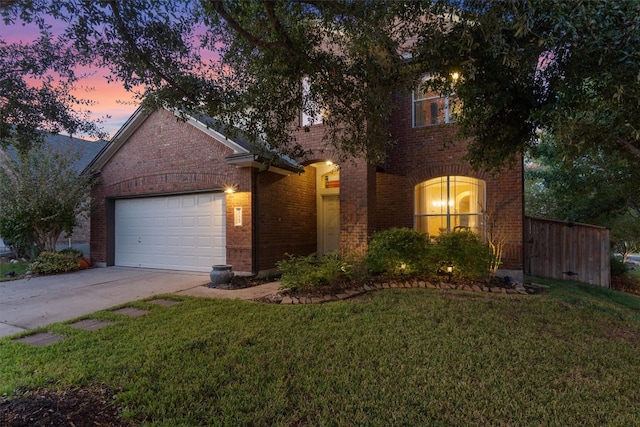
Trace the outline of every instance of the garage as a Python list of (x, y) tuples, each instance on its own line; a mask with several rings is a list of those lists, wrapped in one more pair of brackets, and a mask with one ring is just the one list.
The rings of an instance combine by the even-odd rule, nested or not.
[(122, 266), (191, 271), (210, 271), (212, 265), (226, 264), (226, 248), (225, 195), (221, 193), (201, 193), (195, 194), (117, 200), (115, 204), (115, 265)]

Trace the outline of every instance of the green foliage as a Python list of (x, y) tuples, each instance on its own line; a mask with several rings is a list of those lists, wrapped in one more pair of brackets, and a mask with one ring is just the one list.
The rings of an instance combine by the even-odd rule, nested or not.
[(352, 273), (353, 263), (343, 258), (334, 252), (318, 257), (316, 253), (308, 256), (296, 257), (288, 254), (288, 258), (280, 261), (277, 264), (278, 269), (282, 272), (282, 284), (283, 288), (301, 291), (308, 291), (317, 287), (338, 285), (349, 279)]
[(392, 275), (399, 275), (424, 274), (431, 270), (429, 263), (430, 245), (427, 235), (408, 228), (392, 228), (372, 234), (366, 257), (366, 265), (371, 273), (386, 273)]
[[(24, 274), (28, 271), (29, 267), (29, 263), (25, 262), (17, 261), (19, 262), (4, 263), (0, 261), (0, 282), (14, 280), (22, 278)], [(10, 275), (4, 276), (8, 273), (15, 273)]]
[(610, 261), (610, 272), (612, 276), (621, 276), (627, 273), (628, 270), (623, 260), (616, 256), (611, 256)]
[(456, 232), (442, 233), (436, 239), (436, 243), (432, 249), (432, 257), (436, 261), (439, 271), (446, 271), (446, 266), (453, 266), (452, 274), (458, 277), (476, 279), (486, 278), (489, 274), (493, 256), (490, 248), (482, 242), (480, 238), (474, 233), (470, 231), (454, 231)]
[(638, 162), (630, 155), (613, 150), (592, 147), (584, 150), (578, 158), (568, 154), (566, 147), (561, 146), (551, 135), (542, 132), (539, 143), (535, 146), (535, 155), (528, 160), (525, 170), (525, 183), (526, 213), (531, 216), (600, 225), (611, 229), (611, 241), (614, 251), (622, 256), (624, 262), (629, 254), (640, 250), (640, 188), (637, 184), (640, 180), (640, 170), (637, 166)]
[(42, 252), (34, 262), (30, 264), (29, 269), (32, 274), (47, 274), (62, 273), (79, 270), (79, 265), (73, 253), (47, 252)]
[(640, 223), (639, 212), (630, 211), (630, 209), (615, 217), (606, 225), (611, 228), (611, 243), (614, 250), (622, 256), (622, 261), (626, 262), (629, 255), (640, 251)]
[(75, 260), (77, 260), (83, 258), (84, 256), (83, 252), (81, 250), (74, 248), (64, 248), (66, 249), (59, 250), (58, 253), (72, 256)]
[(93, 179), (86, 176), (79, 176), (72, 163), (78, 158), (78, 153), (55, 151), (49, 146), (36, 146), (27, 152), (19, 155), (15, 162), (7, 156), (0, 157), (0, 230), (0, 234), (13, 243), (27, 249), (35, 245), (39, 251), (55, 251), (56, 242), (63, 232), (70, 236), (76, 223), (78, 215), (85, 215), (90, 211), (89, 194)]
[[(241, 119), (246, 125), (245, 134), (257, 144), (265, 138), (274, 149), (301, 153), (290, 130), (302, 128), (293, 121), (301, 107), (312, 117), (325, 111), (326, 141), (348, 155), (364, 154), (377, 161), (393, 141), (384, 127), (394, 107), (391, 95), (393, 90), (409, 91), (429, 72), (434, 88), (443, 93), (453, 89), (463, 104), (457, 122), (464, 136), (472, 136), (469, 156), (475, 165), (500, 166), (529, 149), (539, 128), (552, 131), (561, 145), (574, 149), (572, 155), (578, 157), (585, 147), (603, 147), (639, 157), (640, 86), (637, 81), (640, 70), (640, 4), (636, 1), (601, 0), (552, 3), (547, 0), (530, 0), (524, 8), (511, 1), (493, 2), (436, 0), (415, 2), (395, 1), (266, 2), (262, 1), (222, 2), (191, 2), (132, 0), (125, 3), (64, 0), (54, 2), (16, 2), (0, 10), (7, 22), (25, 21), (43, 27), (41, 38), (30, 43), (0, 45), (0, 88), (12, 89), (2, 97), (13, 101), (3, 107), (0, 137), (14, 129), (25, 130), (46, 122), (73, 129), (76, 120), (51, 114), (71, 110), (74, 100), (68, 87), (76, 82), (73, 65), (90, 63), (107, 68), (128, 88), (140, 87), (149, 107), (167, 106), (217, 117), (227, 126)], [(66, 32), (59, 38), (45, 30), (52, 20)], [(301, 80), (309, 78), (309, 98), (303, 100)], [(49, 74), (59, 74), (61, 85), (45, 79)], [(462, 76), (454, 82), (448, 77), (454, 70)], [(32, 85), (33, 77), (48, 84)]]
[(527, 215), (545, 218), (610, 226), (612, 217), (617, 216), (628, 208), (640, 204), (640, 188), (636, 183), (640, 178), (640, 173), (637, 167), (637, 161), (628, 155), (612, 150), (596, 148), (583, 151), (579, 157), (571, 156), (563, 146), (550, 134), (542, 133), (532, 156), (527, 163), (525, 170), (525, 187), (527, 202), (526, 207)]

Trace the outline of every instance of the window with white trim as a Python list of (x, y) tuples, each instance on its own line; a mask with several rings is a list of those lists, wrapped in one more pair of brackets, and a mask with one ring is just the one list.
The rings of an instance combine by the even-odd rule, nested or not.
[[(325, 113), (324, 111), (319, 109), (316, 103), (312, 100), (310, 95), (311, 93), (309, 78), (305, 77), (302, 82), (302, 102), (303, 104), (301, 110), (300, 125), (304, 127), (313, 125), (322, 124)], [(309, 113), (318, 111), (316, 112), (318, 113), (312, 114)]]
[(463, 176), (443, 176), (422, 182), (415, 187), (415, 230), (428, 234), (432, 238), (444, 232), (463, 230), (470, 230), (484, 238), (485, 234), (485, 223), (483, 209), (486, 204), (486, 186), (484, 180)]
[(448, 96), (444, 96), (432, 90), (429, 86), (427, 78), (413, 93), (412, 96), (413, 109), (412, 107), (412, 121), (413, 127), (420, 127), (431, 126), (455, 122), (455, 118), (458, 106), (458, 98), (453, 94)]

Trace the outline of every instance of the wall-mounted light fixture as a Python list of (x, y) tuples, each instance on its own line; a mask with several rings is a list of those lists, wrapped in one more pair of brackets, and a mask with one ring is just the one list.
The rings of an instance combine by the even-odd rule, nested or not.
[(227, 194), (232, 194), (236, 192), (237, 190), (237, 185), (233, 184), (228, 184), (224, 186), (224, 192)]

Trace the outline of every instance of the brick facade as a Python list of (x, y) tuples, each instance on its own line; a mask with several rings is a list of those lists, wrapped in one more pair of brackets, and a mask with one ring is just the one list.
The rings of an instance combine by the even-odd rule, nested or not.
[(501, 269), (523, 271), (523, 173), (522, 162), (518, 161), (512, 169), (505, 170), (496, 176), (485, 172), (472, 169), (464, 160), (466, 153), (466, 142), (456, 138), (456, 129), (454, 125), (432, 126), (413, 128), (411, 120), (412, 109), (411, 94), (395, 94), (398, 107), (389, 121), (392, 138), (398, 143), (389, 151), (382, 173), (378, 173), (378, 203), (380, 228), (387, 228), (391, 226), (413, 227), (413, 210), (414, 186), (428, 179), (450, 175), (467, 176), (483, 180), (486, 184), (486, 209), (495, 219), (496, 226), (505, 240), (505, 249)]
[[(397, 108), (390, 119), (389, 131), (396, 144), (389, 150), (384, 164), (373, 167), (360, 158), (340, 164), (340, 214), (341, 232), (340, 247), (343, 252), (365, 252), (368, 238), (373, 232), (392, 227), (414, 227), (414, 193), (416, 185), (430, 179), (449, 175), (466, 176), (483, 180), (486, 184), (486, 211), (492, 215), (496, 229), (505, 240), (502, 270), (523, 272), (523, 176), (522, 161), (516, 162), (514, 167), (495, 176), (485, 172), (473, 170), (464, 160), (466, 153), (466, 142), (457, 138), (455, 125), (428, 126), (417, 128), (412, 128), (412, 99), (410, 93), (396, 93), (395, 98)], [(314, 158), (331, 158), (331, 151), (322, 140), (324, 135), (322, 125), (311, 126), (310, 131), (296, 133), (296, 140), (302, 147), (312, 151)]]
[[(306, 255), (318, 251), (318, 192), (316, 171), (312, 164), (317, 161), (336, 160), (323, 139), (323, 125), (312, 126), (309, 131), (296, 134), (297, 142), (310, 152), (304, 172), (299, 174), (283, 175), (272, 171), (246, 167), (237, 168), (228, 164), (226, 158), (234, 151), (194, 126), (178, 121), (172, 113), (164, 110), (151, 114), (135, 131), (100, 170), (100, 183), (92, 192), (95, 202), (91, 220), (91, 253), (94, 261), (108, 265), (113, 263), (114, 241), (113, 236), (115, 199), (121, 198), (209, 191), (222, 191), (225, 185), (233, 183), (238, 191), (226, 196), (226, 245), (227, 261), (236, 271), (255, 272), (272, 269), (285, 254)], [(398, 94), (396, 98), (399, 107), (391, 118), (389, 130), (397, 143), (389, 152), (385, 164), (373, 166), (362, 159), (348, 160), (340, 165), (340, 250), (346, 253), (365, 252), (369, 236), (374, 232), (391, 227), (414, 227), (414, 186), (429, 179), (449, 175), (462, 175), (486, 181), (487, 209), (491, 210), (506, 240), (503, 269), (522, 271), (523, 189), (521, 164), (496, 176), (472, 169), (463, 160), (467, 144), (455, 139), (455, 127), (451, 125), (411, 128), (411, 94)], [(234, 219), (237, 207), (242, 209), (242, 225), (236, 225)]]
[[(220, 192), (229, 184), (235, 185), (238, 192), (227, 199), (227, 263), (238, 266), (239, 271), (250, 271), (254, 268), (250, 254), (252, 250), (252, 235), (251, 204), (252, 174), (249, 168), (238, 169), (227, 164), (224, 158), (234, 152), (230, 149), (195, 127), (181, 121), (170, 111), (160, 110), (150, 115), (135, 131), (99, 172), (99, 183), (92, 192), (94, 203), (91, 218), (91, 252), (93, 261), (105, 265), (113, 265), (115, 200), (119, 198), (202, 192)], [(245, 218), (242, 227), (235, 227), (231, 222), (234, 214), (228, 210), (237, 204), (236, 200), (241, 200)]]
[(307, 167), (304, 173), (285, 176), (267, 172), (256, 172), (256, 178), (258, 187), (257, 198), (258, 221), (256, 225), (259, 235), (258, 243), (259, 251), (257, 255), (260, 270), (267, 270), (273, 268), (276, 262), (284, 258), (285, 254), (298, 255), (307, 255), (317, 251), (317, 227), (316, 190), (315, 183), (316, 177), (314, 168)]

